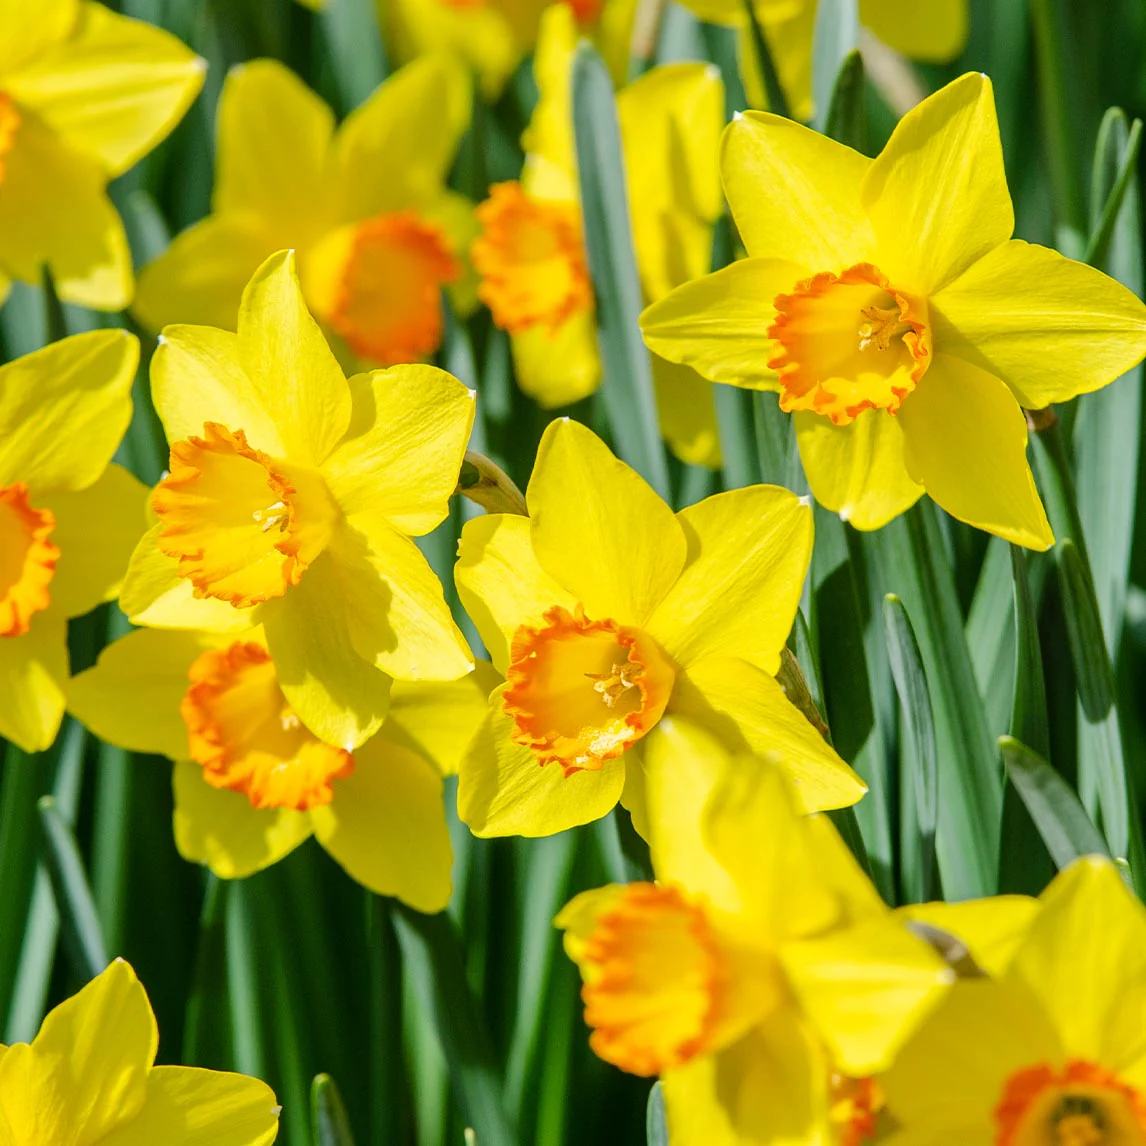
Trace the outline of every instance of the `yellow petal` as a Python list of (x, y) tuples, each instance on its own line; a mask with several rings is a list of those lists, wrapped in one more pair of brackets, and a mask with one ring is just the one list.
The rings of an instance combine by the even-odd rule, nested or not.
[(164, 526), (158, 522), (141, 538), (129, 561), (120, 597), (120, 606), (134, 624), (175, 629), (197, 629), (219, 633), (231, 633), (244, 630), (257, 623), (259, 608), (238, 608), (218, 598), (194, 598), (191, 582), (177, 574), (177, 561), (161, 551), (157, 545), (157, 539)]
[(503, 674), (507, 668), (512, 637), (519, 625), (537, 623), (548, 609), (558, 605), (572, 611), (577, 599), (541, 568), (533, 549), (529, 517), (495, 513), (472, 519), (463, 525), (455, 570), (455, 581), (463, 607), (474, 622), (495, 666)]
[(773, 339), (767, 334), (775, 316), (774, 300), (778, 294), (790, 291), (805, 275), (796, 264), (774, 260), (749, 258), (683, 285), (646, 309), (639, 318), (645, 343), (659, 357), (690, 366), (707, 379), (753, 389), (778, 390), (777, 374), (767, 364), (773, 356)]
[(573, 135), (572, 84), (573, 60), (579, 38), (579, 32), (572, 9), (565, 4), (550, 4), (541, 16), (533, 67), (538, 93), (538, 100), (529, 123), (520, 141), (527, 156), (522, 182), (527, 193), (544, 198), (577, 199), (578, 195), (575, 148)]
[(689, 717), (719, 736), (732, 750), (749, 751), (776, 765), (792, 782), (796, 807), (805, 812), (848, 806), (859, 800), (867, 787), (788, 700), (774, 678), (746, 662), (732, 659), (713, 659), (690, 666), (686, 673), (679, 674), (668, 712)]
[(113, 177), (123, 173), (169, 134), (185, 113), (202, 86), (207, 64), (170, 34), (146, 22), (122, 17), (98, 3), (84, 3), (72, 34), (5, 79), (5, 90), (20, 104), (34, 109), (69, 148), (91, 155)]
[(393, 896), (419, 911), (436, 913), (448, 906), (451, 890), (452, 851), (442, 800), (441, 775), (424, 759), (378, 736), (354, 753), (354, 773), (334, 783), (334, 801), (311, 810), (316, 838), (356, 882), (377, 894)]
[(1044, 551), (1054, 542), (1026, 457), (1028, 432), (1024, 415), (1007, 387), (993, 375), (951, 356), (937, 357), (919, 387), (905, 400), (898, 415), (904, 431), (904, 461), (911, 476), (924, 486), (930, 496), (952, 516), (1018, 544)]
[(670, 509), (638, 474), (618, 459), (590, 429), (564, 418), (550, 424), (543, 435), (526, 495), (531, 518), (533, 548), (540, 564), (584, 605), (587, 615), (595, 619), (611, 618), (624, 623), (643, 624), (673, 585), (686, 562), (686, 535)]
[(969, 72), (929, 97), (903, 117), (881, 154), (874, 160), (863, 184), (863, 200), (878, 240), (877, 266), (901, 290), (924, 295), (933, 295), (988, 252), (1010, 239), (1014, 226), (1013, 210), (1006, 182), (992, 87), (987, 76)]
[(56, 493), (40, 500), (56, 519), (51, 539), (61, 552), (49, 590), (53, 607), (67, 616), (80, 616), (104, 601), (114, 599), (118, 593), (132, 552), (147, 528), (146, 508), (147, 488), (130, 473), (113, 463), (94, 484), (82, 490)]
[(947, 61), (959, 54), (965, 46), (969, 29), (969, 0), (934, 0), (924, 8), (915, 0), (860, 0), (859, 9), (861, 22), (889, 46), (912, 59), (927, 61)]
[(898, 1048), (926, 1010), (938, 1002), (954, 980), (954, 974), (932, 947), (909, 933), (902, 921), (889, 914), (865, 920), (858, 926), (783, 945), (779, 955), (800, 1003), (824, 1038), (840, 1070), (854, 1077), (865, 1077), (885, 1069)]
[(346, 516), (363, 515), (410, 535), (424, 535), (446, 518), (470, 435), (475, 411), (474, 394), (447, 372), (425, 365), (401, 365), (356, 376), (349, 380), (354, 409), (346, 437), (325, 462), (323, 472), (333, 496)]
[(898, 912), (902, 917), (936, 927), (953, 936), (966, 947), (973, 961), (990, 975), (1000, 976), (1009, 964), (1016, 949), (1023, 940), (1040, 907), (1038, 900), (1021, 895), (1000, 895), (989, 898), (952, 903), (936, 902), (903, 906)]
[(563, 945), (570, 959), (582, 970), (582, 958), (586, 943), (596, 928), (599, 917), (611, 908), (625, 892), (625, 885), (610, 884), (579, 893), (563, 907), (553, 921), (555, 926), (563, 931)]
[(275, 1141), (278, 1128), (278, 1105), (273, 1091), (260, 1080), (237, 1074), (184, 1067), (161, 1066), (153, 1069), (148, 1078), (146, 1102), (142, 1110), (131, 1122), (114, 1131), (100, 1142), (100, 1146), (153, 1146), (160, 1141), (166, 1146), (198, 1146), (209, 1142), (211, 1146), (268, 1146)]
[(788, 261), (801, 268), (789, 281), (788, 288), (809, 274), (827, 270), (839, 272), (851, 264), (872, 260), (874, 236), (860, 203), (860, 188), (873, 162), (862, 155), (788, 119), (766, 113), (748, 112), (736, 118), (725, 131), (722, 147), (721, 168), (724, 186), (742, 241), (751, 257)]
[(510, 340), (515, 375), (522, 391), (534, 399), (546, 410), (572, 404), (597, 390), (601, 380), (601, 364), (598, 350), (595, 311), (585, 310), (577, 312), (554, 329), (538, 324), (513, 335)]
[(79, 0), (44, 0), (34, 6), (28, 5), (21, 0), (0, 0), (0, 73), (7, 75), (16, 71), (67, 37), (78, 19), (81, 5)]
[(812, 492), (818, 502), (862, 530), (878, 529), (913, 505), (924, 492), (924, 488), (910, 477), (904, 459), (904, 434), (900, 420), (880, 410), (867, 410), (846, 426), (836, 426), (828, 418), (811, 413), (796, 413), (795, 424), (801, 461)]
[(686, 568), (648, 621), (649, 632), (682, 667), (710, 657), (740, 657), (773, 676), (780, 668), (780, 653), (795, 618), (811, 557), (813, 526), (811, 509), (787, 489), (761, 485), (714, 495), (676, 514), (689, 543)]
[(347, 606), (349, 594), (338, 565), (329, 553), (324, 553), (309, 567), (299, 584), (285, 597), (268, 603), (263, 613), (268, 648), (275, 663), (281, 689), (300, 719), (315, 735), (333, 745), (353, 750), (372, 736), (381, 725), (388, 707), (390, 678), (362, 658), (355, 649), (354, 628)]
[(43, 263), (49, 264), (58, 296), (64, 301), (103, 310), (120, 310), (132, 300), (132, 263), (122, 223), (105, 191), (106, 175), (96, 160), (67, 147), (35, 114), (24, 109), (14, 147), (6, 154), (3, 193), (0, 197), (0, 267), (10, 277), (30, 283), (40, 283)]
[(68, 655), (66, 639), (66, 622), (62, 616), (48, 612), (36, 614), (27, 633), (18, 637), (0, 639), (0, 737), (12, 742), (27, 753), (47, 749), (54, 740), (64, 714), (64, 689), (68, 676)]
[(291, 852), (309, 837), (312, 831), (310, 814), (296, 810), (279, 808), (255, 809), (245, 794), (213, 787), (204, 780), (201, 766), (187, 761), (175, 763), (173, 778), (175, 806), (173, 823), (176, 846), (185, 860), (206, 864), (220, 879), (242, 878), (268, 867)]
[(263, 396), (240, 362), (238, 337), (226, 331), (206, 327), (177, 325), (164, 328), (151, 363), (151, 386), (153, 402), (161, 418), (169, 443), (204, 434), (204, 424), (209, 421), (217, 422), (232, 430), (243, 430), (251, 446), (278, 457), (287, 453), (284, 440), (274, 419), (263, 403)]
[(531, 751), (511, 742), (512, 721), (502, 710), (503, 685), (490, 696), (490, 711), (473, 740), (459, 770), (458, 815), (478, 837), (517, 835), (532, 837), (547, 836), (603, 817), (617, 804), (624, 782), (626, 764), (623, 756), (606, 761), (600, 770), (583, 770), (566, 777), (560, 765), (539, 765)]
[(472, 113), (469, 76), (449, 57), (426, 57), (407, 65), (394, 74), (340, 126), (335, 140), (336, 222), (351, 222), (384, 212), (409, 207), (435, 194), (444, 182)]
[(141, 270), (131, 313), (149, 330), (156, 331), (176, 321), (233, 331), (236, 327), (242, 290), (262, 262), (280, 246), (259, 217), (249, 214), (209, 216), (177, 235), (164, 253)]
[(456, 774), (466, 748), (487, 713), (489, 693), (503, 681), (501, 675), (486, 661), (478, 660), (472, 673), (454, 682), (413, 682), (395, 681), (391, 694), (390, 708), (380, 736), (419, 754), (434, 765), (443, 776)]
[[(321, 233), (330, 216), (325, 187), (334, 122), (331, 109), (288, 68), (275, 60), (254, 60), (233, 67), (225, 79), (219, 99), (217, 127), (217, 171), (212, 210), (223, 215), (239, 213), (258, 217), (267, 230), (279, 238), (277, 245), (307, 245)], [(195, 321), (189, 316), (180, 316), (180, 321)]]
[(238, 321), (238, 358), (263, 406), (278, 427), (289, 457), (305, 463), (321, 464), (346, 432), (351, 416), (351, 396), (345, 377), (321, 330), (308, 311), (302, 294), (292, 250), (271, 255), (255, 274), (243, 294)]
[(1041, 908), (1015, 954), (1004, 981), (1024, 985), (1037, 998), (1058, 1031), (1068, 1056), (1099, 1063), (1116, 1070), (1141, 1058), (1146, 1051), (1146, 1031), (1139, 1020), (1146, 1002), (1146, 910), (1126, 887), (1113, 863), (1101, 857), (1084, 857), (1063, 870), (1040, 897)]
[[(0, 485), (23, 481), (34, 491), (79, 490), (91, 485), (100, 477), (123, 436), (131, 417), (131, 386), (138, 360), (139, 346), (137, 338), (120, 330), (101, 330), (66, 338), (0, 367)], [(68, 442), (68, 449), (60, 449), (60, 442)]]
[(359, 657), (391, 676), (406, 680), (457, 680), (473, 670), (473, 659), (465, 639), (454, 622), (440, 583), (414, 542), (382, 521), (361, 515), (348, 517), (332, 543), (331, 552), (337, 563), (344, 604), (352, 623), (349, 636)]
[(988, 253), (936, 296), (931, 308), (936, 350), (946, 355), (955, 355), (1003, 379), (1026, 408), (1040, 408), (1103, 387), (1138, 363), (1146, 353), (1146, 306), (1130, 291), (1101, 272), (1043, 247), (1013, 240)]
[(652, 359), (653, 377), (660, 429), (674, 455), (686, 463), (715, 469), (723, 465), (713, 386), (689, 366), (672, 363), (653, 354)]
[[(149, 1070), (157, 1051), (158, 1031), (146, 993), (129, 964), (118, 959), (79, 992), (49, 1012), (32, 1045), (30, 1058), (39, 1060), (65, 1094), (74, 1136), (70, 1141), (102, 1141), (105, 1134), (137, 1114), (145, 1102)], [(21, 1132), (19, 1102), (13, 1108), (10, 1072), (15, 1065), (10, 1054), (0, 1066), (0, 1084), (9, 1121), (18, 1136)], [(35, 1106), (35, 1085), (25, 1097), (29, 1107)], [(45, 1141), (34, 1134), (20, 1141)]]
[(100, 739), (135, 752), (164, 755), (174, 760), (188, 756), (187, 730), (180, 713), (181, 702), (190, 685), (188, 671), (193, 661), (205, 650), (221, 642), (208, 634), (193, 631), (138, 629), (103, 649), (95, 666), (71, 678), (67, 687), (67, 708)]

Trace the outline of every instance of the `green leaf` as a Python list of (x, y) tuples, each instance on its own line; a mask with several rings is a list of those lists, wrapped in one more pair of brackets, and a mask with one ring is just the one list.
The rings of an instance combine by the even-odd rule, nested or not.
[(73, 835), (51, 796), (44, 796), (38, 802), (41, 829), (42, 857), (48, 872), (60, 917), (62, 938), (65, 950), (77, 976), (86, 981), (94, 978), (106, 968), (109, 961), (95, 906), (81, 857)]
[(979, 693), (983, 698), (990, 731), (997, 736), (1011, 730), (1016, 649), (1013, 574), (1008, 543), (1000, 538), (991, 538), (982, 564), (965, 627), (966, 642), (971, 656)]
[(1114, 704), (1114, 687), (1112, 670), (1106, 647), (1096, 594), (1077, 545), (1068, 537), (1059, 543), (1058, 554), (1066, 623), (1079, 697), (1088, 720), (1093, 723), (1103, 720)]
[(1012, 737), (1001, 737), (998, 741), (1009, 776), (1022, 798), (1056, 866), (1061, 869), (1079, 856), (1090, 854), (1109, 855), (1105, 842), (1072, 789), (1045, 760)]
[(1142, 131), (1142, 120), (1135, 119), (1127, 132), (1125, 114), (1119, 108), (1109, 108), (1100, 127), (1092, 176), (1091, 227), (1085, 259), (1091, 265), (1100, 266), (1105, 263), (1118, 219), (1130, 188), (1134, 184)]
[(869, 146), (865, 102), (865, 71), (861, 53), (857, 50), (850, 53), (843, 60), (832, 92), (823, 130), (826, 135), (866, 155)]
[(1050, 754), (1050, 738), (1038, 623), (1027, 575), (1027, 557), (1025, 551), (1012, 545), (1010, 549), (1013, 575), (1013, 592), (1016, 639), (1015, 680), (1010, 728), (1011, 735), (1044, 757)]
[[(828, 129), (842, 80), (851, 89), (847, 98), (855, 102), (854, 74), (845, 78), (845, 73), (854, 72), (859, 56), (860, 23), (857, 0), (819, 0), (816, 9), (812, 70), (813, 106), (813, 127), (842, 142), (847, 142)], [(858, 68), (860, 97), (862, 101), (862, 62)]]
[(609, 73), (599, 54), (586, 42), (580, 43), (574, 59), (572, 82), (573, 120), (587, 259), (595, 293), (600, 347), (604, 380), (601, 391), (611, 422), (619, 456), (636, 469), (667, 502), (671, 496), (666, 459), (660, 433), (649, 354), (641, 338), (638, 320), (643, 305), (628, 214), (628, 200), (615, 98)]
[(653, 1085), (649, 1093), (646, 1115), (646, 1132), (647, 1146), (669, 1146), (669, 1137), (662, 1082), (658, 1080)]
[(903, 880), (908, 897), (915, 902), (925, 902), (935, 897), (935, 841), (938, 794), (935, 731), (927, 680), (914, 630), (902, 601), (892, 593), (884, 597), (883, 618), (889, 659), (906, 732), (912, 747), (911, 758), (914, 764), (911, 776), (903, 778), (903, 783), (912, 785), (913, 799), (910, 806), (914, 815), (912, 856), (902, 855)]
[(312, 1146), (356, 1146), (345, 1107), (334, 1080), (328, 1074), (318, 1074), (313, 1081), (311, 1090)]

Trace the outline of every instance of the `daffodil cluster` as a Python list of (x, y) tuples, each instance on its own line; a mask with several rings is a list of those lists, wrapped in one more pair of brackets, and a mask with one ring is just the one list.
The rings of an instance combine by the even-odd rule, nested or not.
[[(970, 71), (905, 110), (874, 157), (810, 128), (826, 0), (684, 0), (668, 14), (631, 0), (380, 0), (371, 13), (395, 69), (338, 122), (328, 73), (313, 87), (277, 58), (248, 58), (217, 78), (210, 207), (158, 241), (148, 180), (107, 188), (173, 130), (203, 86), (204, 63), (174, 35), (88, 0), (0, 1), (0, 299), (45, 301), (46, 345), (0, 363), (0, 737), (11, 744), (0, 794), (0, 864), (17, 849), (7, 768), (35, 768), (67, 719), (114, 748), (171, 761), (174, 849), (209, 872), (203, 927), (249, 925), (233, 882), (318, 857), (339, 877), (399, 903), (381, 925), (367, 899), (377, 990), (399, 945), (401, 1005), (450, 1025), (466, 1102), (479, 1116), (496, 1068), (469, 1073), (487, 1041), (449, 1011), (460, 996), (425, 991), (420, 946), (499, 895), (555, 924), (580, 978), (589, 1047), (621, 1072), (659, 1080), (671, 1146), (1146, 1146), (1146, 915), (1135, 772), (1121, 739), (1109, 601), (1098, 596), (1061, 440), (1031, 469), (1028, 431), (1055, 423), (1054, 407), (1107, 387), (1146, 357), (1146, 308), (1134, 290), (1088, 264), (1017, 238), (991, 79)], [(40, 888), (77, 959), (75, 994), (0, 1052), (0, 1146), (270, 1146), (280, 1110), (268, 1085), (245, 1075), (166, 1065), (148, 995), (127, 962), (95, 957), (116, 879), (101, 874), (94, 908), (79, 851), (90, 825), (48, 803)], [(1041, 760), (1012, 769), (1007, 797), (985, 718), (958, 726), (964, 753), (940, 768), (928, 676), (987, 689), (1014, 675), (1011, 726), (1045, 734), (1048, 709), (1036, 609), (1057, 591), (1026, 575), (1023, 552), (1055, 548), (1080, 728), (1100, 760), (1074, 785)], [(931, 863), (949, 784), (965, 785), (1058, 870), (1027, 893), (942, 903), (943, 863)], [(968, 42), (968, 4), (863, 0), (850, 6), (855, 34), (879, 58), (950, 61)], [(579, 83), (596, 52), (611, 116), (622, 266), (635, 284), (623, 305), (590, 254), (593, 214)], [(654, 54), (659, 15), (678, 43), (723, 43), (720, 27), (736, 28), (741, 68)], [(889, 574), (919, 588), (921, 643), (882, 588)], [(185, 1025), (198, 1031), (217, 968), (204, 941)], [(56, 793), (82, 789), (83, 742), (51, 758)], [(971, 642), (1014, 604), (1014, 640), (972, 657)], [(967, 619), (948, 568), (968, 552), (980, 581)], [(526, 892), (499, 886), (504, 857), (559, 857), (528, 872)], [(868, 538), (911, 510), (915, 552)], [(334, 29), (344, 16), (309, 0), (287, 22)], [(508, 951), (485, 935), (476, 985)], [(456, 951), (436, 948), (431, 973), (462, 973)], [(1127, 195), (1139, 136), (1132, 133), (1116, 184)], [(229, 942), (224, 962), (233, 994), (244, 951)], [(914, 895), (896, 861), (923, 854)], [(1097, 854), (1124, 829), (1130, 862)], [(847, 668), (820, 662), (834, 630)], [(0, 315), (3, 348), (27, 334)], [(528, 1090), (516, 1058), (505, 1092)]]

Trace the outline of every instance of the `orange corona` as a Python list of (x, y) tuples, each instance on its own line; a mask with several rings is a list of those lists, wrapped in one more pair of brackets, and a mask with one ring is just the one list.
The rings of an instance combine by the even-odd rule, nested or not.
[(29, 503), (27, 487), (21, 482), (6, 487), (0, 485), (0, 637), (17, 637), (29, 632), (32, 615), (47, 608), (50, 602), (49, 589), (61, 550), (48, 539), (56, 525), (54, 515), (48, 510), (35, 508)]
[(926, 305), (895, 290), (878, 269), (869, 264), (858, 264), (838, 274), (825, 272), (798, 283), (792, 292), (775, 297), (776, 318), (768, 333), (775, 345), (768, 365), (780, 374), (780, 406), (787, 412), (809, 411), (825, 415), (838, 425), (846, 425), (866, 409), (881, 409), (893, 414), (927, 371), (932, 352)]
[(568, 775), (581, 770), (599, 770), (605, 761), (619, 756), (646, 734), (662, 716), (676, 679), (673, 668), (649, 636), (610, 620), (589, 620), (579, 606), (573, 613), (559, 606), (545, 612), (541, 626), (519, 626), (512, 641), (504, 702), (505, 711), (514, 718), (514, 741), (533, 750), (540, 764), (560, 763)]
[(224, 650), (207, 650), (196, 659), (189, 671), (190, 686), (180, 708), (187, 731), (190, 758), (202, 766), (204, 779), (213, 786), (244, 793), (253, 807), (304, 810), (330, 802), (333, 797), (332, 781), (354, 771), (351, 753), (322, 742), (301, 724), (280, 690), (275, 667), (268, 651), (256, 642), (236, 642)]
[(689, 901), (677, 888), (636, 882), (623, 889), (615, 903), (601, 915), (586, 944), (583, 964), (585, 1021), (592, 1028), (591, 1045), (598, 1056), (631, 1073), (650, 1076), (681, 1065), (705, 1051), (718, 1023), (725, 978), (724, 959), (701, 907)]

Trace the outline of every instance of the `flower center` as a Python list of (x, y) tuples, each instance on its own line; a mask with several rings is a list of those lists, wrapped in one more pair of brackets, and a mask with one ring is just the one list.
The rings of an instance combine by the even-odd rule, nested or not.
[(338, 250), (332, 270), (335, 275), (326, 321), (361, 359), (386, 366), (418, 360), (433, 354), (441, 343), (443, 328), (441, 287), (457, 279), (462, 270), (441, 228), (408, 210), (374, 217), (359, 223), (332, 237)]
[(558, 605), (544, 614), (542, 627), (519, 626), (512, 639), (504, 706), (515, 722), (513, 740), (533, 750), (540, 764), (560, 762), (567, 776), (578, 770), (599, 770), (605, 761), (619, 756), (656, 724), (664, 711), (676, 677), (673, 668), (649, 636), (610, 620), (590, 621), (579, 605), (573, 614)]
[(1058, 1069), (1042, 1064), (1018, 1071), (1007, 1080), (1001, 1100), (995, 1110), (997, 1128), (996, 1146), (1146, 1146), (1146, 1101), (1134, 1088), (1121, 1081), (1115, 1073), (1093, 1063), (1075, 1060)]
[(205, 423), (203, 438), (193, 436), (171, 446), (170, 474), (158, 484), (151, 503), (163, 526), (158, 543), (161, 551), (178, 560), (178, 573), (192, 582), (195, 597), (216, 597), (242, 608), (284, 595), (289, 586), (298, 584), (304, 572), (329, 541), (338, 512), (319, 474), (272, 458), (249, 445), (243, 430), (231, 431), (216, 423)]
[(6, 170), (5, 157), (12, 151), (21, 123), (21, 117), (13, 100), (4, 93), (0, 91), (0, 183), (3, 182)]
[(883, 1104), (883, 1096), (874, 1078), (854, 1078), (834, 1071), (829, 1078), (830, 1106), (830, 1121), (836, 1130), (838, 1146), (864, 1146), (875, 1141), (877, 1130), (877, 1115)]
[(472, 262), (482, 279), (478, 295), (488, 305), (498, 326), (514, 334), (543, 323), (553, 330), (575, 314), (593, 306), (593, 294), (584, 255), (578, 211), (575, 204), (534, 199), (526, 195), (517, 181), (493, 185), (489, 198), (476, 209), (482, 232), (471, 247)]
[(31, 615), (47, 608), (50, 602), (49, 588), (60, 553), (60, 549), (48, 539), (55, 525), (54, 515), (48, 510), (35, 509), (29, 504), (26, 487), (22, 482), (0, 487), (0, 637), (17, 637), (29, 632)]
[(883, 409), (893, 415), (927, 370), (932, 350), (926, 303), (898, 293), (872, 264), (857, 264), (838, 275), (825, 271), (797, 284), (792, 293), (775, 297), (776, 318), (768, 333), (775, 343), (768, 365), (779, 372), (781, 386), (780, 405), (786, 411), (812, 411), (829, 417), (836, 425), (846, 425), (865, 409)]
[(245, 793), (253, 807), (305, 810), (333, 800), (332, 780), (352, 774), (354, 765), (351, 753), (323, 743), (301, 724), (280, 690), (273, 661), (265, 648), (254, 642), (236, 642), (224, 650), (207, 650), (194, 661), (189, 670), (190, 686), (183, 699), (180, 712), (187, 730), (190, 757), (202, 767), (204, 779), (212, 786)]
[(587, 940), (583, 961), (585, 1021), (592, 1029), (591, 1046), (600, 1057), (633, 1074), (653, 1075), (681, 1065), (703, 1052), (716, 1027), (726, 975), (725, 960), (700, 906), (687, 900), (675, 887), (635, 882), (627, 886), (616, 903), (597, 920), (596, 928)]

